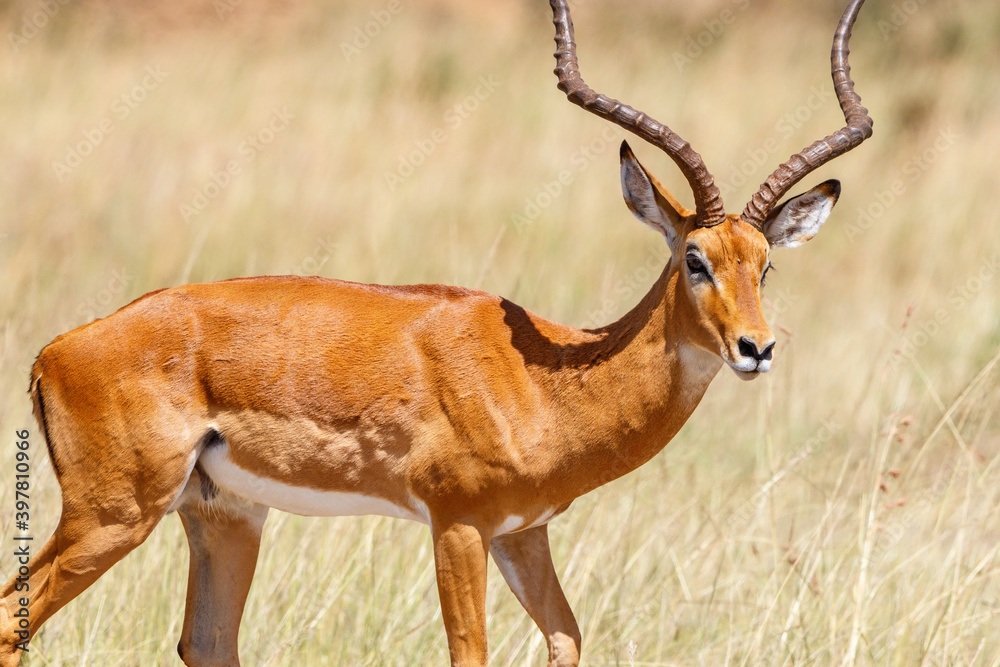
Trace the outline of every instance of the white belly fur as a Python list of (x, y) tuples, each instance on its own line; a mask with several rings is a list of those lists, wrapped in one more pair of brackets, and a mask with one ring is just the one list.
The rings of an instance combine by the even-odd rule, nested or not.
[(201, 466), (217, 486), (243, 498), (283, 511), (304, 516), (350, 516), (377, 515), (414, 520), (426, 523), (426, 519), (410, 507), (402, 507), (382, 498), (356, 493), (320, 490), (290, 485), (265, 477), (261, 477), (238, 466), (230, 459), (228, 443), (218, 443), (204, 450), (200, 458)]

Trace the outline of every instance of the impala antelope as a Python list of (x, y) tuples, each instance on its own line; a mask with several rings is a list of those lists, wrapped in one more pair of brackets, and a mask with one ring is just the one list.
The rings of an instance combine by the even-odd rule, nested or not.
[(188, 666), (237, 665), (238, 630), (269, 508), (305, 515), (382, 515), (419, 521), (430, 526), (440, 602), (453, 665), (481, 665), (487, 662), (485, 595), (488, 553), (547, 640), (550, 665), (578, 665), (581, 635), (551, 561), (546, 525), (580, 496), (651, 460), (683, 426), (718, 371), (726, 365), (740, 378), (753, 379), (770, 370), (775, 341), (762, 313), (761, 293), (771, 248), (799, 246), (815, 235), (836, 203), (841, 187), (832, 179), (780, 204), (779, 199), (807, 174), (870, 137), (873, 126), (849, 76), (848, 41), (863, 0), (852, 0), (835, 30), (831, 76), (847, 125), (796, 154), (771, 174), (739, 215), (725, 213), (719, 191), (700, 156), (679, 136), (650, 116), (590, 89), (580, 76), (567, 0), (553, 0), (558, 86), (572, 102), (659, 147), (677, 164), (693, 190), (696, 208), (689, 211), (640, 164), (626, 143), (621, 147), (621, 183), (625, 201), (637, 218), (665, 237), (673, 255), (648, 293), (624, 318), (601, 328), (582, 330), (549, 321), (505, 299), (470, 289), (437, 285), (379, 286), (305, 277), (256, 277), (153, 291), (107, 317), (61, 335), (42, 350), (31, 372), (30, 394), (63, 495), (62, 515), (53, 536), (30, 562), (29, 629), (13, 616), (23, 594), (14, 578), (0, 591), (0, 667), (17, 665), (26, 642), (44, 622), (144, 540), (167, 513), (178, 512), (191, 546), (185, 618), (177, 651)]

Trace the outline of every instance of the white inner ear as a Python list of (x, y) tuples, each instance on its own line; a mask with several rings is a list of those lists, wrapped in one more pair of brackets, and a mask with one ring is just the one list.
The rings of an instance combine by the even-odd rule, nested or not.
[(777, 214), (764, 224), (764, 234), (772, 247), (794, 248), (803, 244), (815, 236), (830, 214), (834, 205), (835, 200), (817, 188), (784, 203)]
[(631, 212), (641, 221), (666, 237), (667, 242), (672, 244), (676, 237), (676, 233), (672, 225), (664, 212), (657, 203), (653, 187), (643, 170), (637, 163), (631, 160), (623, 160), (621, 167), (621, 180), (623, 196)]

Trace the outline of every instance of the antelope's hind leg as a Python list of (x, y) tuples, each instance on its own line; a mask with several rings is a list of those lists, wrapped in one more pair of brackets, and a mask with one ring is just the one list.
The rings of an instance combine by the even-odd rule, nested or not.
[[(21, 652), (16, 645), (35, 635), (42, 624), (57, 611), (80, 594), (116, 563), (146, 539), (160, 517), (134, 523), (117, 523), (105, 524), (94, 516), (81, 516), (71, 511), (64, 505), (64, 514), (52, 536), (38, 554), (29, 561), (26, 593), (17, 590), (17, 575), (1, 589), (2, 601), (0, 608), (0, 667), (10, 667), (18, 664)], [(28, 600), (28, 638), (19, 633), (24, 631), (14, 613), (21, 608), (20, 599), (26, 596)]]
[(192, 477), (189, 487), (201, 487), (199, 492), (210, 497), (184, 503), (178, 510), (189, 542), (190, 554), (188, 585), (182, 636), (177, 648), (182, 661), (190, 667), (238, 666), (238, 635), (242, 615), (255, 570), (263, 527), (269, 509), (265, 506), (244, 501), (216, 488), (199, 470)]
[[(44, 622), (62, 607), (79, 595), (116, 563), (145, 540), (169, 509), (170, 500), (183, 488), (188, 471), (183, 468), (132, 466), (135, 462), (126, 459), (118, 462), (124, 469), (136, 472), (134, 478), (116, 474), (101, 474), (93, 467), (107, 465), (107, 461), (84, 459), (73, 461), (73, 474), (66, 473), (67, 461), (63, 461), (59, 479), (63, 497), (62, 514), (56, 529), (45, 545), (29, 562), (26, 581), (18, 573), (0, 589), (0, 667), (12, 667), (18, 664), (22, 652), (16, 645), (36, 635)], [(22, 597), (28, 600), (28, 629), (22, 628), (21, 619), (14, 616), (22, 607)]]
[(22, 609), (22, 598), (28, 602), (28, 638), (33, 637), (48, 618), (84, 591), (106, 571), (145, 540), (182, 493), (196, 460), (198, 443), (177, 436), (191, 432), (193, 419), (182, 411), (160, 410), (155, 421), (130, 418), (132, 405), (146, 403), (157, 406), (157, 396), (135, 393), (105, 392), (119, 400), (100, 401), (102, 376), (72, 364), (72, 351), (52, 352), (46, 347), (35, 364), (31, 389), (35, 416), (43, 432), (62, 497), (62, 513), (53, 535), (27, 565), (26, 583), (19, 571), (0, 590), (0, 667), (17, 666), (22, 652), (17, 645), (25, 640), (21, 619), (13, 616)]

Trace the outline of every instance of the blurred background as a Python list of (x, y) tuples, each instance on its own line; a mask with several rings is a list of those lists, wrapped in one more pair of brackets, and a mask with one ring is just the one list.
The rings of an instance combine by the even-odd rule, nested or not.
[[(56, 335), (109, 313), (156, 287), (260, 274), (313, 274), (365, 282), (462, 284), (502, 295), (545, 317), (580, 326), (605, 325), (636, 304), (667, 261), (663, 240), (632, 219), (620, 198), (617, 147), (626, 134), (570, 104), (555, 86), (551, 15), (543, 0), (477, 3), (442, 0), (215, 0), (148, 3), (72, 0), (0, 2), (0, 267), (0, 427), (0, 530), (12, 545), (14, 431), (31, 429), (33, 458), (33, 532), (40, 546), (59, 518), (59, 492), (25, 393), (33, 357)], [(876, 123), (874, 138), (808, 177), (792, 194), (837, 176), (845, 192), (824, 230), (806, 248), (774, 252), (765, 305), (779, 340), (774, 372), (749, 385), (723, 370), (681, 434), (647, 466), (581, 499), (550, 527), (557, 568), (584, 634), (584, 662), (590, 665), (1000, 664), (1000, 469), (1000, 241), (996, 157), (1000, 141), (1000, 4), (970, 1), (869, 0), (856, 25), (851, 60), (858, 90)], [(790, 154), (843, 125), (830, 82), (829, 47), (842, 0), (576, 1), (573, 6), (582, 72), (592, 87), (647, 111), (693, 143), (717, 178), (729, 211), (738, 213), (762, 180)], [(429, 534), (423, 526), (382, 518), (306, 519), (273, 512), (245, 617), (240, 647), (244, 665), (445, 665), (447, 650), (437, 599)], [(179, 520), (170, 515), (148, 542), (44, 626), (23, 665), (176, 665), (188, 553)], [(545, 664), (545, 642), (492, 568), (489, 595), (491, 656), (500, 665)], [(691, 193), (668, 157), (632, 137), (639, 159), (690, 206)], [(0, 576), (9, 579), (16, 563), (3, 547)]]

